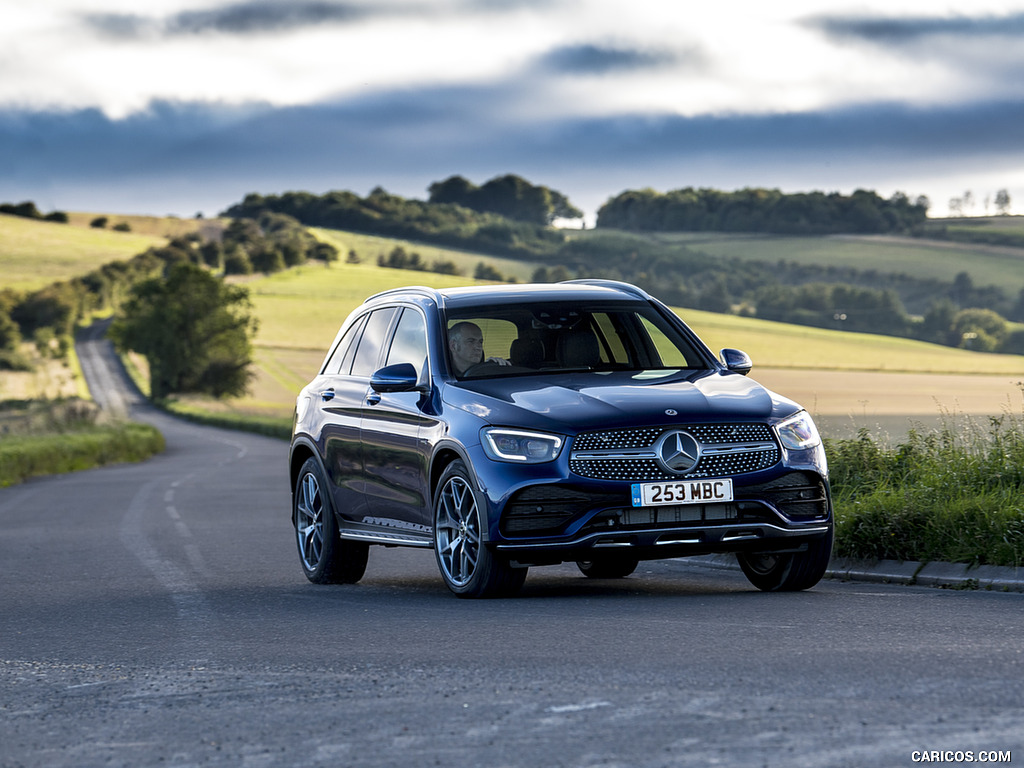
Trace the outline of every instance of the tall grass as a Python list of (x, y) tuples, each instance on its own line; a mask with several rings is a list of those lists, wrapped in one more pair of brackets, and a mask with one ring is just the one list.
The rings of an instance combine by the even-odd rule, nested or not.
[(0, 488), (37, 476), (64, 473), (117, 463), (141, 461), (165, 449), (164, 437), (153, 426), (131, 423), (98, 423), (99, 409), (91, 402), (71, 398), (58, 400), (8, 401), (0, 402)]
[(865, 429), (854, 439), (829, 442), (828, 449), (836, 516), (836, 555), (857, 558), (909, 560), (1016, 566), (1024, 565), (1024, 417), (1008, 413), (998, 417), (988, 417), (987, 426), (969, 418), (946, 414), (941, 427), (911, 430), (905, 442), (890, 446), (874, 438)]

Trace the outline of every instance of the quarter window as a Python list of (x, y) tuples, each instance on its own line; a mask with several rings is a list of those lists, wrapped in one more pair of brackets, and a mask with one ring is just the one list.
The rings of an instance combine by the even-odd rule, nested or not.
[(363, 316), (353, 323), (335, 348), (323, 369), (323, 373), (329, 375), (347, 375), (350, 371), (360, 331), (367, 317)]

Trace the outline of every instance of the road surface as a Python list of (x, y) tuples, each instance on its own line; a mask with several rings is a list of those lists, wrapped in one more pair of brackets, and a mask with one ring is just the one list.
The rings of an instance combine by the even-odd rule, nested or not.
[(324, 587), (308, 584), (300, 571), (289, 521), (284, 442), (182, 423), (146, 407), (121, 379), (102, 340), (83, 344), (86, 371), (103, 369), (113, 393), (100, 394), (164, 431), (168, 451), (150, 461), (31, 481), (0, 493), (0, 766), (39, 766), (549, 766), (647, 768), (666, 766), (885, 767), (917, 765), (922, 751), (1024, 760), (1024, 595), (826, 581), (804, 594), (758, 594), (740, 574), (673, 561), (642, 564), (635, 576), (617, 581), (587, 581), (573, 566), (533, 569), (519, 598), (462, 602), (446, 592), (430, 552), (373, 548), (366, 576), (359, 585)]

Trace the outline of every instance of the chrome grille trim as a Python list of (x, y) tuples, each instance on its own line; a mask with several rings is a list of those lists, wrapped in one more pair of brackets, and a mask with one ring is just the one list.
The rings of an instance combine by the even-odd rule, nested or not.
[[(726, 424), (671, 425), (649, 428), (625, 429), (583, 433), (574, 439), (569, 462), (570, 470), (576, 474), (595, 479), (643, 482), (728, 475), (733, 476), (768, 469), (780, 460), (781, 452), (769, 425), (762, 423), (724, 423)], [(693, 436), (700, 445), (701, 459), (692, 470), (682, 475), (667, 471), (658, 460), (655, 446), (661, 435), (670, 430), (684, 430)]]

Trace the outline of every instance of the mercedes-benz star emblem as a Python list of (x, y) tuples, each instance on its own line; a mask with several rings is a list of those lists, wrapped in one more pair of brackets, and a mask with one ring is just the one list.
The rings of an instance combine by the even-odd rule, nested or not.
[(660, 438), (656, 447), (659, 462), (665, 469), (674, 473), (683, 474), (694, 468), (700, 457), (700, 448), (695, 438), (687, 432), (681, 431), (669, 431)]

